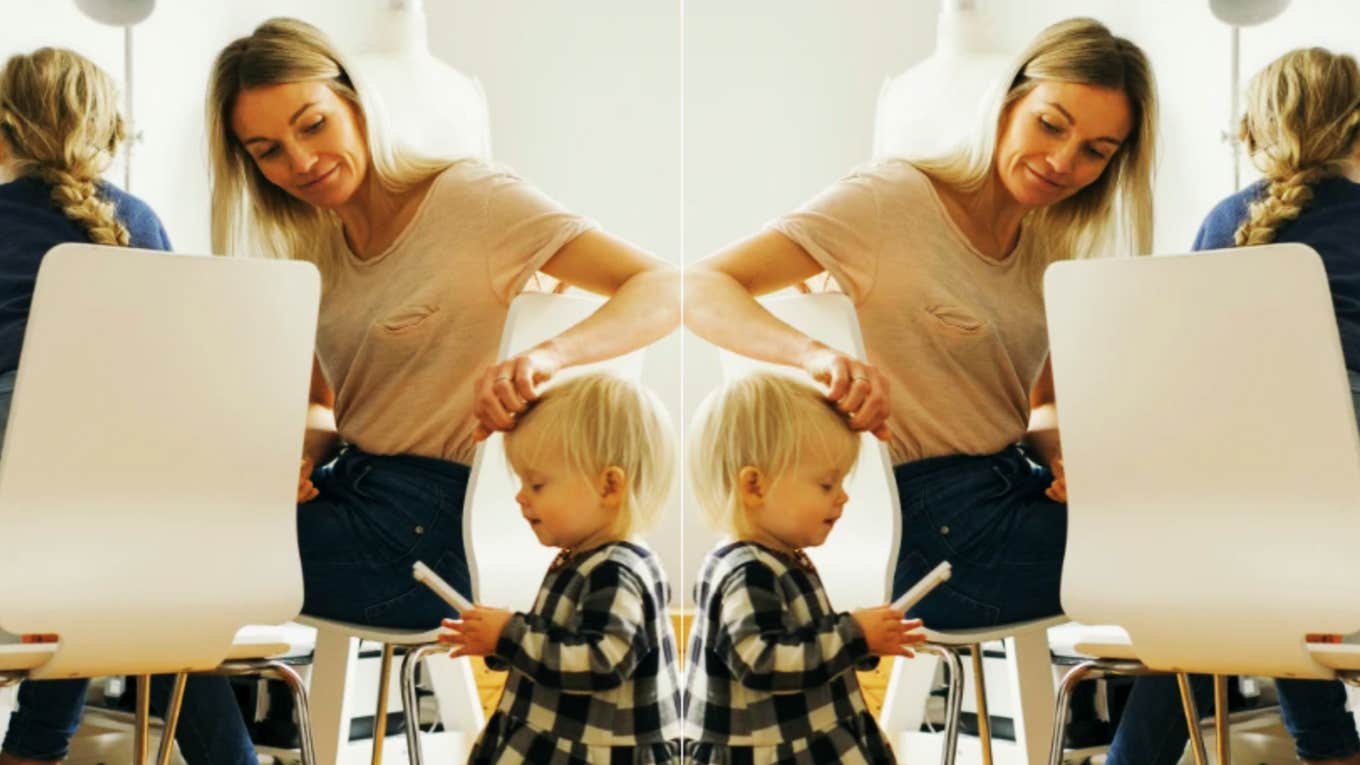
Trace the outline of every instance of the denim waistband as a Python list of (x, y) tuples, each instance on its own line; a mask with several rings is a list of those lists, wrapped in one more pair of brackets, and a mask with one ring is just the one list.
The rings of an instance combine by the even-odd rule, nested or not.
[(988, 455), (952, 455), (928, 458), (899, 464), (893, 467), (896, 479), (901, 482), (923, 479), (940, 474), (982, 468), (998, 467), (1010, 473), (1018, 472), (1023, 468), (1028, 469), (1034, 464), (1024, 446), (1020, 444), (1013, 444), (996, 453)]
[(375, 469), (384, 469), (402, 473), (422, 475), (433, 480), (467, 482), (470, 477), (471, 467), (465, 464), (441, 459), (408, 454), (380, 455), (369, 453), (351, 444), (345, 444), (334, 458), (333, 469), (342, 475), (352, 471), (367, 471)]

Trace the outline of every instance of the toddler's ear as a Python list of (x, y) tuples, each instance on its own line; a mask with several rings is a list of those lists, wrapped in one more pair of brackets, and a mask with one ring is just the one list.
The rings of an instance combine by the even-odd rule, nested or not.
[(622, 506), (628, 486), (627, 474), (620, 467), (611, 465), (600, 474), (597, 487), (602, 504), (609, 509), (616, 509)]
[(765, 477), (759, 469), (753, 466), (745, 466), (738, 472), (738, 483), (737, 490), (744, 507), (751, 508), (757, 507), (763, 504), (765, 495), (768, 489), (768, 485)]

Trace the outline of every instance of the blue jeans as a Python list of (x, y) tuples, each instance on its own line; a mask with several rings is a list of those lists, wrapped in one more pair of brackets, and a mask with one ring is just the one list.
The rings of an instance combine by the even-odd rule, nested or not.
[(970, 629), (1060, 614), (1059, 589), (1066, 535), (1067, 507), (1043, 495), (1052, 480), (1051, 471), (1029, 460), (1020, 446), (1011, 446), (994, 455), (937, 457), (898, 465), (894, 468), (902, 509), (902, 533), (893, 586), (894, 598), (944, 560), (951, 562), (953, 575), (908, 613), (933, 629)]
[[(462, 534), (462, 509), (469, 473), (466, 465), (412, 456), (373, 456), (351, 447), (312, 474), (321, 496), (297, 508), (297, 525), (304, 580), (304, 612), (323, 617), (393, 628), (432, 628), (456, 612), (411, 577), (411, 563), (422, 559), (461, 592), (471, 594), (470, 580)], [(189, 765), (253, 765), (259, 761), (226, 677), (192, 676), (187, 685), (176, 741)], [(4, 743), (5, 752), (35, 759), (64, 758), (80, 720), (87, 680), (24, 682)], [(153, 678), (151, 700), (159, 712), (168, 700), (172, 677)], [(8, 407), (8, 395), (0, 392), (0, 407)]]
[[(1175, 676), (1144, 676), (1136, 680), (1109, 752), (1108, 765), (1174, 765), (1181, 757), (1188, 738)], [(1276, 686), (1285, 726), (1295, 740), (1297, 755), (1304, 760), (1342, 759), (1360, 752), (1360, 741), (1353, 717), (1345, 709), (1346, 694), (1340, 681), (1320, 681), (1277, 679)], [(1207, 677), (1195, 676), (1192, 681), (1198, 709), (1204, 715), (1212, 711), (1211, 683)], [(1349, 376), (1358, 428), (1360, 424), (1360, 372), (1348, 371)]]

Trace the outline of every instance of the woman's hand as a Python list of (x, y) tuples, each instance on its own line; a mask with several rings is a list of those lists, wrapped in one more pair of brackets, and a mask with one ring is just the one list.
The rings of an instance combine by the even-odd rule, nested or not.
[(856, 610), (850, 614), (865, 635), (870, 653), (880, 656), (899, 656), (913, 657), (914, 653), (908, 646), (924, 642), (926, 638), (924, 633), (913, 631), (923, 626), (920, 619), (904, 621), (904, 612), (889, 605)]
[(303, 457), (301, 461), (299, 480), (297, 490), (296, 502), (300, 504), (308, 502), (316, 498), (319, 494), (319, 490), (313, 484), (310, 478), (314, 468), (313, 460), (307, 457)]
[(476, 397), (473, 410), (478, 423), (474, 436), (478, 441), (484, 440), (496, 431), (507, 431), (513, 429), (517, 418), (541, 393), (542, 387), (563, 367), (560, 359), (550, 346), (540, 345), (528, 351), (486, 368), (476, 385)]
[(874, 367), (814, 341), (799, 363), (810, 377), (825, 388), (827, 397), (847, 419), (851, 430), (870, 432), (881, 440), (888, 441), (889, 433), (886, 424), (889, 414), (888, 385), (886, 377)]
[(454, 658), (462, 656), (485, 656), (493, 654), (505, 625), (512, 617), (513, 613), (507, 610), (486, 607), (478, 605), (473, 609), (463, 612), (459, 620), (447, 619), (442, 620), (442, 625), (447, 631), (438, 636), (439, 642), (455, 646), (450, 656)]
[(1052, 462), (1051, 468), (1054, 479), (1050, 486), (1046, 489), (1045, 494), (1049, 499), (1063, 504), (1067, 503), (1068, 499), (1064, 466), (1062, 458), (1055, 458)]

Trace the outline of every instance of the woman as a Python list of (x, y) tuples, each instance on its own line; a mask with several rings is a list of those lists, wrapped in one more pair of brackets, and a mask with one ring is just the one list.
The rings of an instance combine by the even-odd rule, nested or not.
[[(1360, 413), (1360, 68), (1352, 57), (1315, 48), (1294, 50), (1271, 63), (1251, 80), (1239, 136), (1264, 179), (1222, 201), (1210, 212), (1196, 236), (1194, 250), (1215, 249), (1280, 242), (1302, 242), (1318, 252), (1327, 272), (1356, 410)], [(1340, 681), (1275, 680), (1285, 726), (1294, 738), (1299, 759), (1310, 765), (1360, 765), (1360, 742), (1353, 717), (1346, 709), (1346, 694)], [(1177, 763), (1188, 736), (1174, 678), (1151, 676), (1137, 679), (1110, 751), (1109, 765)], [(1195, 678), (1199, 710), (1211, 709), (1211, 687), (1207, 678)]]
[[(83, 242), (169, 251), (169, 240), (159, 218), (143, 201), (100, 179), (126, 137), (125, 123), (118, 110), (118, 94), (112, 79), (87, 59), (68, 49), (46, 48), (9, 58), (0, 74), (0, 231), (5, 232), (0, 244), (0, 435), (7, 420), (14, 383), (39, 265), (49, 249), (64, 242)], [(88, 680), (28, 681), (19, 688), (17, 710), (10, 717), (0, 757), (0, 765), (32, 765), (56, 762), (67, 756), (71, 739), (80, 723)], [(225, 684), (196, 677), (189, 679), (177, 740), (189, 763), (214, 762), (208, 753), (224, 732), (218, 721), (226, 714), (238, 717), (235, 698)], [(151, 696), (158, 705), (169, 696), (169, 678), (156, 678)]]
[[(311, 411), (299, 491), (298, 530), (307, 614), (380, 627), (427, 628), (454, 614), (439, 598), (409, 577), (412, 561), (423, 560), (461, 592), (471, 592), (462, 532), (463, 500), (476, 442), (496, 430), (509, 430), (546, 381), (562, 368), (604, 359), (643, 347), (679, 324), (678, 274), (657, 259), (598, 230), (596, 224), (566, 211), (516, 176), (483, 163), (412, 156), (389, 143), (380, 109), (346, 60), (322, 33), (301, 21), (275, 18), (223, 49), (213, 68), (206, 107), (212, 176), (214, 250), (219, 253), (305, 259), (317, 265), (323, 277)], [(575, 326), (500, 364), (495, 357), (509, 302), (540, 269), (560, 281), (611, 297), (599, 310)]]
[[(910, 612), (935, 629), (975, 628), (1057, 614), (1066, 525), (1065, 486), (1046, 469), (1060, 457), (1049, 387), (1041, 379), (1048, 350), (1041, 290), (1042, 269), (1056, 259), (1106, 254), (1117, 249), (1147, 252), (1151, 231), (1151, 179), (1157, 104), (1147, 59), (1136, 46), (1088, 18), (1055, 23), (1039, 35), (1020, 58), (969, 148), (941, 158), (881, 161), (857, 171), (763, 232), (698, 262), (686, 275), (686, 322), (695, 332), (717, 344), (760, 359), (802, 368), (823, 385), (853, 428), (872, 432), (889, 442), (902, 504), (902, 538), (892, 590), (898, 595), (945, 558), (953, 564), (953, 577)], [(774, 318), (753, 299), (827, 270), (856, 304), (869, 364), (822, 345)]]

